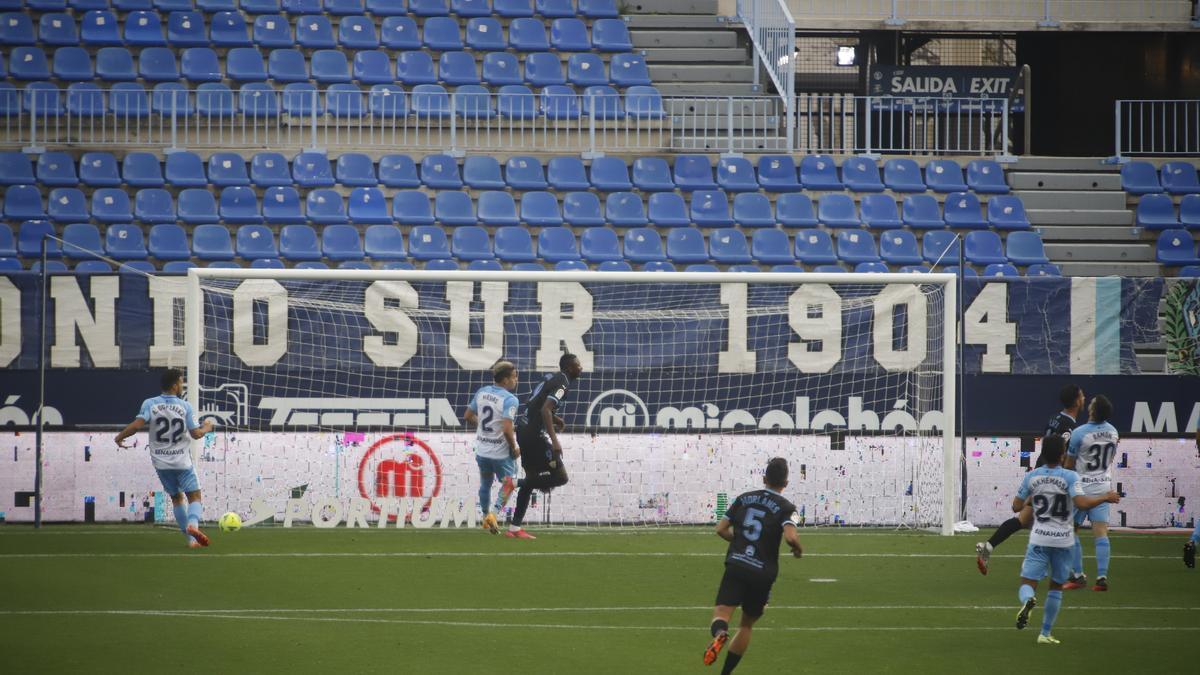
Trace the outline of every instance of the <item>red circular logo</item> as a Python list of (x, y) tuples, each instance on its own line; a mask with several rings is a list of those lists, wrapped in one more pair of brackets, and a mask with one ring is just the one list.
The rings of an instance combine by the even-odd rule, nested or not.
[(423, 509), (429, 509), (432, 498), (439, 495), (442, 485), (442, 469), (439, 460), (428, 444), (408, 432), (385, 437), (373, 444), (367, 451), (360, 462), (358, 473), (358, 484), (361, 495), (370, 501), (372, 512), (380, 513), (379, 499), (425, 498)]

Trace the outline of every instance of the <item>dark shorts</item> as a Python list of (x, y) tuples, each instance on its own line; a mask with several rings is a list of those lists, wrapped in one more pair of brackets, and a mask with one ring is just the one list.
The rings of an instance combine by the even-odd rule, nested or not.
[(521, 462), (527, 474), (536, 474), (549, 470), (553, 456), (551, 444), (546, 434), (540, 430), (529, 431), (519, 428), (517, 436), (518, 444), (521, 450)]
[(716, 605), (740, 606), (744, 614), (751, 617), (761, 617), (768, 602), (774, 579), (770, 579), (759, 573), (734, 565), (727, 565), (717, 593)]

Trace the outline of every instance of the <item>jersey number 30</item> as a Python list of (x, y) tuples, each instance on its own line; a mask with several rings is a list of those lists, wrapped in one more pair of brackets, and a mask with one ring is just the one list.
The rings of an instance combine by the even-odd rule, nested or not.
[(179, 442), (182, 438), (185, 431), (185, 427), (184, 420), (180, 418), (172, 418), (160, 417), (155, 420), (155, 441), (160, 444), (168, 445), (173, 445)]
[(1085, 471), (1092, 472), (1101, 470), (1106, 472), (1115, 455), (1116, 444), (1111, 443), (1095, 444), (1088, 447), (1086, 452)]
[(1032, 505), (1035, 512), (1035, 517), (1040, 521), (1048, 520), (1052, 518), (1063, 519), (1069, 515), (1067, 503), (1067, 495), (1063, 494), (1054, 495), (1052, 499), (1044, 495), (1039, 494), (1032, 497)]

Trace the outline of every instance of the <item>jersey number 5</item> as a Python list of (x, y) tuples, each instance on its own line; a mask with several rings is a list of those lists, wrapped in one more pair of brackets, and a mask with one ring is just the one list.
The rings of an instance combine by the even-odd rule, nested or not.
[(158, 417), (155, 422), (155, 439), (157, 443), (167, 445), (173, 445), (177, 443), (182, 439), (185, 429), (184, 421), (180, 418), (174, 418)]
[(742, 524), (742, 534), (747, 540), (752, 542), (758, 540), (762, 533), (763, 524), (761, 518), (766, 515), (765, 511), (753, 508), (748, 508)]
[(1063, 494), (1054, 495), (1052, 500), (1046, 496), (1041, 494), (1033, 496), (1032, 505), (1035, 512), (1035, 517), (1040, 521), (1048, 520), (1052, 518), (1065, 519), (1068, 515), (1067, 496)]

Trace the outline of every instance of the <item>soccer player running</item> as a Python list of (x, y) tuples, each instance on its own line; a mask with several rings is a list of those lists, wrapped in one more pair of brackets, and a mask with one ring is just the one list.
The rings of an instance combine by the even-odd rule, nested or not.
[(197, 424), (191, 405), (183, 399), (184, 378), (181, 370), (169, 369), (163, 373), (160, 381), (162, 394), (145, 400), (136, 418), (115, 437), (116, 446), (126, 448), (124, 441), (146, 426), (150, 426), (148, 447), (152, 461), (164, 490), (170, 496), (177, 525), (188, 541), (189, 547), (196, 548), (209, 545), (209, 539), (199, 528), (202, 512), (201, 491), (192, 463), (190, 445), (192, 438), (197, 440), (213, 430), (214, 424), (210, 418), (203, 425)]
[(1019, 511), (1029, 504), (1034, 510), (1034, 523), (1021, 571), (1020, 601), (1022, 605), (1016, 618), (1016, 629), (1023, 629), (1028, 623), (1031, 611), (1036, 605), (1036, 588), (1041, 578), (1049, 574), (1051, 580), (1045, 606), (1042, 629), (1037, 640), (1038, 644), (1060, 644), (1050, 633), (1061, 607), (1063, 585), (1068, 577), (1075, 534), (1072, 527), (1073, 513), (1076, 509), (1092, 509), (1102, 504), (1120, 502), (1118, 494), (1110, 491), (1094, 496), (1085, 496), (1083, 482), (1077, 473), (1061, 467), (1064, 445), (1061, 435), (1044, 438), (1042, 449), (1045, 464), (1025, 475), (1013, 504), (1014, 511)]
[[(1061, 389), (1059, 397), (1063, 409), (1050, 419), (1042, 435), (1043, 439), (1056, 435), (1062, 437), (1065, 443), (1070, 440), (1070, 435), (1077, 425), (1077, 417), (1084, 405), (1084, 393), (1077, 384), (1068, 384)], [(988, 572), (990, 557), (994, 549), (1018, 531), (1032, 527), (1033, 519), (1032, 510), (1027, 506), (1016, 515), (1002, 523), (987, 542), (977, 542), (976, 547), (978, 570), (985, 576)], [(1045, 463), (1039, 454), (1035, 468)]]
[[(1197, 544), (1200, 544), (1200, 516), (1195, 519), (1195, 527), (1188, 541), (1184, 547), (1184, 564), (1189, 568), (1195, 568), (1195, 560)], [(1198, 453), (1200, 453), (1200, 429), (1197, 429), (1195, 440)]]
[[(521, 455), (514, 433), (514, 420), (518, 406), (518, 399), (513, 393), (518, 381), (518, 371), (512, 362), (500, 361), (492, 367), (494, 384), (481, 387), (471, 400), (465, 415), (468, 424), (477, 425), (475, 447), (476, 460), (480, 471), (479, 504), (484, 517), (482, 526), (494, 534), (500, 533), (496, 514), (502, 511), (515, 487), (516, 464), (514, 459)], [(490, 503), (493, 479), (501, 484), (495, 504)]]
[(548, 491), (566, 484), (568, 480), (562, 457), (563, 450), (557, 434), (564, 429), (564, 421), (556, 413), (572, 385), (584, 371), (579, 360), (574, 354), (564, 353), (560, 359), (558, 372), (545, 375), (531, 395), (518, 425), (517, 438), (522, 449), (521, 460), (526, 476), (517, 483), (519, 487), (515, 511), (506, 538), (537, 539), (522, 528), (533, 490)]
[[(1107, 494), (1112, 488), (1111, 471), (1119, 440), (1117, 430), (1108, 422), (1112, 414), (1112, 404), (1103, 394), (1093, 397), (1089, 409), (1089, 421), (1073, 430), (1068, 446), (1064, 466), (1080, 475), (1085, 495)], [(1078, 531), (1085, 518), (1091, 522), (1093, 532), (1097, 565), (1097, 579), (1092, 591), (1108, 591), (1107, 577), (1112, 548), (1108, 538), (1109, 506), (1106, 502), (1093, 508), (1077, 510), (1075, 514), (1075, 534), (1074, 538), (1072, 576), (1064, 588), (1070, 590), (1087, 587), (1087, 582), (1083, 570), (1083, 553)]]
[(764, 478), (764, 489), (747, 492), (737, 497), (717, 526), (716, 533), (730, 543), (726, 554), (725, 571), (718, 590), (713, 618), (710, 628), (713, 638), (704, 655), (704, 665), (713, 665), (729, 637), (729, 622), (733, 612), (740, 605), (742, 609), (739, 630), (733, 638), (721, 675), (732, 673), (749, 647), (753, 625), (762, 616), (778, 571), (778, 556), (781, 539), (786, 541), (796, 559), (802, 556), (802, 550), (796, 532), (799, 519), (794, 505), (779, 493), (788, 485), (788, 466), (785, 459), (776, 457), (768, 462)]

